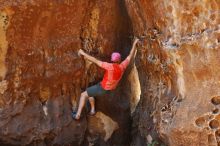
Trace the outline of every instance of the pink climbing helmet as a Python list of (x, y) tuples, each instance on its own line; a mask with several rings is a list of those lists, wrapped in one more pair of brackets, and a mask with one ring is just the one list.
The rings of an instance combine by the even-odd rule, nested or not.
[(111, 61), (114, 62), (119, 62), (121, 60), (121, 56), (120, 53), (117, 52), (113, 52), (111, 56)]

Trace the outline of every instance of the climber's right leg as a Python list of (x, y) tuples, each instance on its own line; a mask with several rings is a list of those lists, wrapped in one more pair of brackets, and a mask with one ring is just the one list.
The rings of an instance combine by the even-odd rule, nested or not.
[(80, 97), (78, 109), (76, 113), (73, 113), (73, 118), (77, 120), (79, 120), (82, 112), (83, 106), (84, 108), (85, 103), (87, 100), (89, 96), (88, 95), (87, 91), (84, 91), (83, 94), (82, 92)]

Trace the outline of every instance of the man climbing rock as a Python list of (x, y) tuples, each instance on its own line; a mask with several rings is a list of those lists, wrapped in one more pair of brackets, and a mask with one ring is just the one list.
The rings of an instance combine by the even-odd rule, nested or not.
[(131, 58), (134, 56), (136, 48), (136, 45), (139, 40), (136, 38), (133, 43), (132, 48), (129, 55), (127, 57), (122, 63), (121, 61), (121, 57), (120, 53), (116, 52), (112, 53), (111, 58), (112, 63), (103, 62), (87, 54), (82, 50), (80, 49), (78, 53), (83, 56), (90, 61), (96, 64), (100, 67), (106, 70), (105, 71), (105, 72), (103, 80), (99, 83), (97, 84), (87, 88), (86, 91), (82, 92), (80, 97), (79, 104), (77, 112), (73, 112), (72, 115), (75, 120), (79, 120), (81, 115), (81, 113), (86, 101), (89, 100), (89, 102), (91, 106), (90, 115), (94, 115), (95, 113), (95, 96), (102, 96), (108, 92), (114, 89), (115, 89), (121, 78), (125, 70), (130, 62)]

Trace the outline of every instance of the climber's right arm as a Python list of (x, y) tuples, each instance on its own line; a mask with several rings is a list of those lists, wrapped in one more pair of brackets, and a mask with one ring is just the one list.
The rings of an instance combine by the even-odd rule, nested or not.
[(102, 66), (102, 61), (101, 61), (90, 55), (86, 53), (85, 53), (81, 48), (78, 53), (80, 55), (82, 55), (87, 59), (92, 62), (96, 64), (100, 67)]
[(121, 65), (125, 70), (129, 64), (131, 60), (134, 56), (136, 49), (136, 45), (139, 40), (140, 39), (136, 38), (133, 43), (132, 48), (129, 55), (127, 57), (121, 64)]

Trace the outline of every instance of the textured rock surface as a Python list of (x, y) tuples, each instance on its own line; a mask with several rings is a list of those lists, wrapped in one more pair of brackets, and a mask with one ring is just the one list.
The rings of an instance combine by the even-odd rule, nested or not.
[[(100, 143), (104, 146), (113, 143), (117, 145), (124, 145), (128, 144), (130, 118), (129, 95), (119, 92), (120, 90), (129, 89), (129, 87), (120, 87), (109, 95), (97, 101), (98, 106), (97, 110), (102, 112), (101, 116), (92, 120), (85, 116), (78, 122), (71, 119), (71, 109), (76, 107), (77, 100), (81, 92), (89, 85), (96, 83), (102, 78), (102, 71), (90, 63), (86, 62), (76, 54), (81, 47), (89, 53), (103, 60), (108, 61), (111, 52), (115, 50), (120, 50), (125, 54), (127, 53), (126, 49), (130, 45), (129, 32), (131, 29), (128, 15), (124, 3), (116, 0), (110, 1), (82, 0), (78, 1), (72, 0), (15, 0), (1, 0), (0, 3), (0, 111), (0, 141), (1, 145), (5, 144), (18, 145), (65, 145), (63, 144), (82, 145)], [(92, 129), (91, 125), (98, 128), (93, 135), (93, 140), (89, 141), (90, 134), (87, 129)], [(95, 124), (89, 124), (90, 120)], [(122, 83), (127, 84), (125, 79)], [(109, 122), (112, 125), (106, 126)], [(119, 106), (120, 102), (124, 104)]]
[[(131, 142), (131, 146), (143, 146), (153, 141), (162, 141), (168, 145), (175, 146), (214, 146), (220, 144), (220, 116), (219, 112), (220, 98), (220, 76), (219, 72), (220, 52), (219, 44), (220, 40), (220, 18), (219, 14), (220, 4), (219, 0), (203, 0), (199, 1), (171, 0), (115, 0), (107, 1), (97, 0), (0, 0), (0, 7), (0, 145), (68, 145), (127, 146), (130, 142), (130, 133), (133, 138)], [(80, 92), (90, 85), (98, 82), (102, 76), (102, 71), (94, 65), (77, 56), (77, 51), (81, 48), (100, 59), (107, 61), (112, 51), (116, 50), (122, 52), (123, 56), (127, 55), (130, 45), (130, 35), (142, 36), (142, 43), (138, 48), (137, 58), (135, 62), (136, 66), (131, 65), (117, 89), (105, 97), (97, 97), (97, 110), (99, 111), (95, 117), (89, 117), (85, 116), (78, 122), (72, 120), (70, 114), (72, 108), (76, 108)], [(130, 112), (133, 116), (132, 131), (131, 124)], [(139, 101), (140, 89), (141, 93), (140, 101), (135, 111), (136, 105)]]
[(134, 34), (143, 36), (143, 45), (140, 50), (138, 55), (138, 59), (136, 63), (140, 78), (142, 94), (140, 103), (134, 115), (133, 132), (136, 136), (133, 140), (132, 145), (146, 145), (149, 134), (157, 141), (158, 134), (166, 144), (172, 146), (212, 146), (220, 144), (219, 133), (219, 102), (220, 86), (219, 82), (220, 76), (219, 72), (220, 52), (220, 18), (219, 14), (220, 4), (219, 0), (207, 1), (161, 0), (127, 0), (126, 2), (133, 26)]

